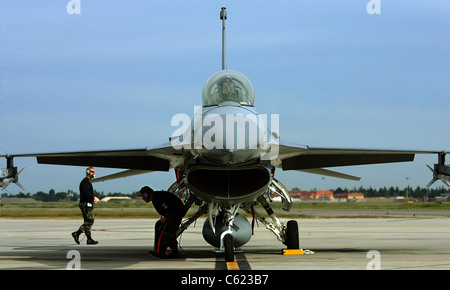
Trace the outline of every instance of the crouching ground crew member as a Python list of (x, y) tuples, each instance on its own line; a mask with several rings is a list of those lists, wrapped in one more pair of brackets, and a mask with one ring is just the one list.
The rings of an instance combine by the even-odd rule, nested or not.
[(90, 180), (95, 177), (95, 172), (94, 168), (90, 167), (86, 171), (86, 176), (81, 182), (79, 187), (80, 191), (80, 201), (79, 206), (83, 216), (84, 222), (77, 231), (72, 233), (73, 238), (77, 244), (80, 244), (79, 237), (83, 231), (87, 238), (87, 245), (94, 245), (98, 243), (98, 241), (93, 240), (91, 236), (91, 228), (94, 222), (94, 216), (93, 209), (94, 211), (94, 206), (97, 202), (94, 196), (93, 187)]
[[(180, 253), (178, 249), (178, 244), (176, 238), (176, 232), (180, 225), (186, 211), (182, 201), (172, 193), (164, 191), (153, 191), (149, 186), (145, 186), (139, 191), (144, 201), (148, 203), (148, 202), (152, 201), (153, 205), (156, 210), (162, 217), (161, 221), (162, 227), (159, 237), (155, 236), (156, 241), (154, 250), (149, 253), (162, 258), (175, 258), (180, 257)], [(170, 254), (166, 254), (167, 247), (171, 249)], [(158, 231), (157, 227), (161, 223), (157, 223), (155, 230)]]

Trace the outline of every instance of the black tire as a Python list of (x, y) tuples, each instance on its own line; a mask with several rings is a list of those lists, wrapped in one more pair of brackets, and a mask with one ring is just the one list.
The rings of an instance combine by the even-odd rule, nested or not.
[(223, 239), (224, 246), (225, 260), (227, 262), (233, 262), (234, 260), (234, 247), (233, 236), (230, 234), (226, 234)]
[(299, 234), (297, 221), (293, 220), (291, 220), (287, 222), (286, 235), (286, 245), (288, 249), (300, 249), (299, 244)]

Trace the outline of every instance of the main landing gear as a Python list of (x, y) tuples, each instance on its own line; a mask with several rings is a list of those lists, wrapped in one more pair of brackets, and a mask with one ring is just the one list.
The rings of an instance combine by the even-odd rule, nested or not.
[[(246, 205), (242, 207), (245, 211), (252, 214), (256, 219), (264, 224), (266, 228), (273, 232), (280, 241), (286, 246), (288, 250), (300, 250), (299, 241), (299, 234), (298, 223), (294, 220), (289, 220), (284, 226), (276, 216), (264, 196), (259, 196), (258, 201), (265, 209), (271, 220), (262, 217), (252, 206)], [(222, 233), (220, 250), (223, 251), (226, 263), (234, 261), (234, 252), (235, 246), (233, 232), (230, 230)], [(229, 219), (232, 225), (233, 218)]]
[(256, 219), (265, 225), (267, 229), (274, 233), (278, 240), (282, 242), (289, 249), (299, 249), (299, 234), (298, 225), (297, 221), (293, 220), (289, 220), (286, 225), (282, 224), (268, 203), (265, 197), (263, 196), (258, 197), (257, 201), (263, 206), (270, 218), (270, 220), (263, 217), (255, 210), (251, 208), (246, 208), (246, 212), (253, 214)]
[[(299, 233), (297, 221), (293, 220), (289, 220), (286, 224), (280, 222), (268, 203), (265, 196), (263, 195), (258, 197), (257, 202), (246, 203), (227, 206), (211, 203), (207, 203), (200, 206), (196, 214), (195, 214), (182, 224), (177, 232), (177, 237), (191, 224), (201, 216), (207, 213), (208, 217), (205, 221), (202, 232), (204, 238), (208, 243), (217, 248), (223, 255), (226, 262), (234, 262), (235, 248), (239, 248), (250, 240), (253, 232), (252, 226), (244, 216), (237, 213), (240, 208), (250, 214), (256, 219), (262, 223), (289, 249), (299, 250)], [(263, 217), (254, 208), (257, 204), (261, 204), (264, 208), (270, 218)]]

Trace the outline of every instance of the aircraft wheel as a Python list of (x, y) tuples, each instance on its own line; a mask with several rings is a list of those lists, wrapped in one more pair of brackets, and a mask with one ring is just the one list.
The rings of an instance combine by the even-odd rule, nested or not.
[(293, 220), (291, 220), (287, 222), (286, 236), (286, 245), (288, 249), (299, 249), (299, 234), (297, 221)]
[(234, 247), (233, 236), (230, 234), (226, 234), (223, 239), (224, 246), (225, 252), (225, 261), (228, 262), (233, 262), (234, 260)]

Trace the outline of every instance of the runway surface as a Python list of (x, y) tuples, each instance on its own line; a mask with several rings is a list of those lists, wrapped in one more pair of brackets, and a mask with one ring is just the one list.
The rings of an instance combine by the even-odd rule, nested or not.
[(443, 216), (428, 216), (423, 218), (413, 217), (381, 218), (330, 218), (298, 219), (300, 235), (300, 247), (314, 252), (313, 254), (285, 256), (281, 254), (284, 245), (269, 231), (261, 224), (255, 228), (255, 233), (250, 242), (236, 251), (236, 261), (228, 264), (215, 249), (204, 241), (201, 233), (204, 219), (200, 219), (183, 234), (180, 241), (183, 257), (179, 259), (163, 260), (147, 255), (153, 246), (154, 224), (156, 220), (136, 219), (96, 219), (93, 229), (93, 238), (99, 241), (98, 245), (86, 245), (86, 238), (79, 245), (75, 244), (70, 234), (78, 228), (82, 221), (71, 219), (0, 219), (0, 269), (103, 269), (207, 270), (224, 269), (256, 270), (349, 269), (363, 270), (377, 268), (384, 270), (450, 269), (450, 218)]

